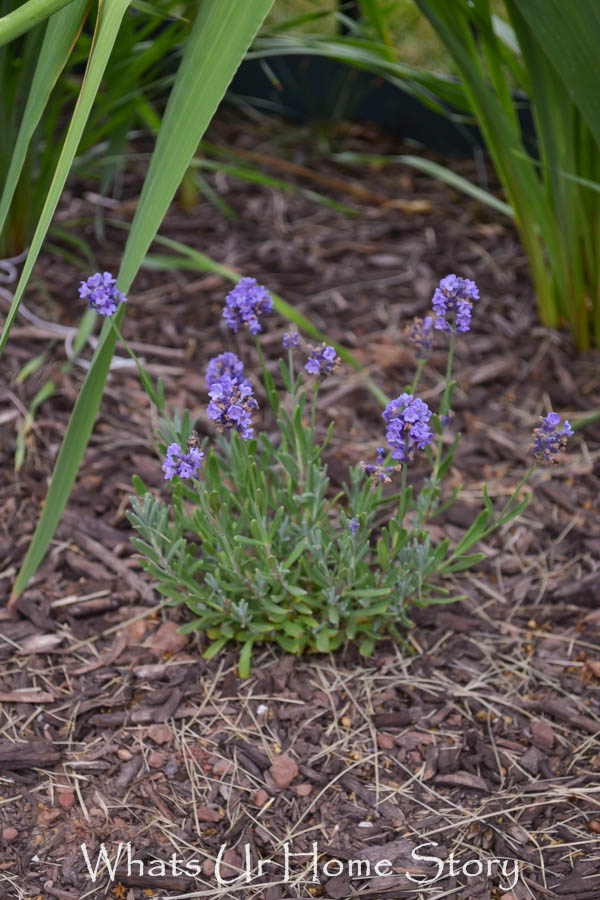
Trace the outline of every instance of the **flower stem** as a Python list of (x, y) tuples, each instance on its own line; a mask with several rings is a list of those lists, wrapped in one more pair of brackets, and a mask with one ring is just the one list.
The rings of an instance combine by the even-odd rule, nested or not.
[(440, 416), (444, 416), (448, 414), (451, 403), (453, 386), (451, 382), (451, 378), (455, 347), (456, 334), (455, 331), (455, 325), (453, 325), (453, 329), (451, 333), (447, 362), (445, 381), (445, 387), (440, 409)]
[(319, 382), (320, 381), (316, 380), (314, 386), (311, 407), (311, 415), (310, 419), (311, 425), (311, 433), (310, 431), (311, 442), (314, 442), (314, 436), (316, 420), (317, 404), (318, 395), (319, 389)]
[(417, 389), (425, 362), (425, 358), (418, 358), (416, 371), (411, 388), (410, 392), (414, 395)]
[(140, 381), (150, 400), (156, 407), (161, 414), (164, 415), (164, 402), (161, 392), (156, 390), (149, 375), (128, 343), (121, 333), (113, 318), (115, 317), (110, 317), (110, 323), (118, 338), (129, 355), (134, 361), (137, 367), (140, 377)]

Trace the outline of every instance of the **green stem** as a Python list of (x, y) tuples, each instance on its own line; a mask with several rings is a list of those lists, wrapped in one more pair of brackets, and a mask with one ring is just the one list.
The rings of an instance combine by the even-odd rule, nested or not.
[(112, 316), (110, 318), (110, 323), (119, 340), (129, 355), (134, 361), (137, 367), (140, 377), (140, 381), (150, 400), (156, 407), (163, 416), (164, 414), (164, 403), (158, 392), (156, 391), (149, 375), (128, 343), (121, 333)]
[(315, 428), (317, 407), (317, 403), (319, 388), (319, 381), (315, 380), (311, 406), (310, 425), (311, 430), (310, 435), (312, 444), (314, 442), (314, 434)]
[(537, 468), (537, 463), (533, 463), (527, 471), (517, 486), (504, 506), (500, 514), (495, 523), (491, 526), (483, 533), (482, 537), (484, 537), (505, 521), (509, 517), (511, 507), (519, 492), (524, 485), (529, 479), (533, 473)]
[(293, 355), (293, 351), (291, 347), (288, 347), (288, 366), (291, 389), (292, 396), (295, 398), (297, 393), (297, 388), (299, 387), (300, 379), (298, 380), (298, 384), (296, 384), (294, 364)]
[(448, 414), (451, 403), (453, 387), (451, 380), (452, 369), (455, 349), (456, 333), (455, 331), (456, 325), (454, 321), (452, 328), (450, 339), (450, 344), (448, 354), (445, 381), (445, 387), (440, 409), (440, 416), (444, 416)]
[(257, 334), (254, 337), (255, 344), (261, 365), (264, 370), (265, 367), (265, 361), (261, 346)]
[[(449, 414), (451, 402), (453, 387), (451, 380), (453, 362), (455, 349), (456, 333), (456, 322), (454, 321), (452, 325), (445, 377), (445, 386), (440, 408), (440, 418)], [(435, 463), (433, 468), (432, 477), (437, 485), (443, 449), (443, 434), (439, 434), (437, 443)], [(431, 495), (424, 510), (420, 516), (419, 523), (419, 527), (422, 527), (427, 518), (431, 504), (432, 491)]]
[[(537, 463), (533, 463), (527, 471), (508, 499), (498, 517), (494, 517), (494, 522), (478, 535), (475, 543), (482, 540), (511, 518), (513, 504), (519, 492), (537, 468)], [(453, 561), (457, 557), (456, 552), (453, 552), (438, 571), (440, 573), (444, 571)]]
[(402, 517), (398, 523), (401, 527), (408, 508), (408, 504), (406, 496), (408, 488), (407, 483), (408, 462), (404, 462), (402, 465), (401, 474), (401, 501), (403, 513)]
[(411, 388), (410, 392), (414, 395), (417, 389), (425, 362), (425, 358), (418, 358), (417, 367), (414, 379)]

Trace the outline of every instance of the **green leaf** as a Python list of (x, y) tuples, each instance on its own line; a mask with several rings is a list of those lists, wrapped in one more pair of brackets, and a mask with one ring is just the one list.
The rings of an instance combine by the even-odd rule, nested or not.
[(205, 479), (210, 488), (219, 491), (222, 485), (222, 478), (218, 459), (216, 453), (211, 449), (207, 455), (205, 466)]
[(370, 589), (355, 590), (352, 592), (354, 596), (359, 597), (366, 598), (384, 596), (389, 595), (389, 588), (376, 588)]
[[(88, 0), (72, 0), (65, 8), (55, 14), (49, 19), (34, 75), (29, 90), (26, 104), (18, 134), (13, 150), (0, 201), (0, 233), (2, 232), (18, 181), (24, 165), (31, 139), (40, 120), (54, 86), (68, 59), (76, 39), (85, 19), (89, 5)], [(2, 29), (2, 20), (0, 20), (0, 36)]]
[(489, 514), (491, 520), (494, 521), (495, 517), (495, 509), (493, 504), (488, 494), (487, 485), (484, 483), (482, 486), (482, 494), (484, 503), (487, 510)]
[(321, 652), (328, 653), (330, 648), (329, 634), (327, 630), (323, 629), (317, 633), (315, 644), (317, 649)]
[(434, 432), (440, 437), (443, 433), (443, 427), (440, 418), (438, 414), (434, 413), (431, 417), (430, 421)]
[(264, 541), (261, 539), (250, 538), (246, 536), (237, 534), (239, 535), (234, 535), (234, 541), (245, 545), (254, 546), (264, 549)]
[(459, 433), (455, 438), (451, 446), (444, 457), (440, 465), (438, 472), (438, 481), (442, 480), (446, 474), (453, 460), (454, 454), (455, 451), (461, 436)]
[(133, 487), (136, 493), (140, 497), (144, 497), (148, 493), (148, 489), (141, 477), (136, 474), (132, 475), (132, 481)]
[(299, 652), (300, 644), (298, 639), (283, 635), (281, 634), (277, 634), (275, 639), (280, 646), (287, 652), (295, 654)]
[[(391, 600), (388, 600), (375, 605), (365, 607), (356, 612), (359, 618), (363, 616), (373, 617), (381, 615), (387, 611), (390, 605)], [(388, 596), (392, 592), (387, 591)]]
[(304, 537), (295, 547), (288, 556), (283, 564), (283, 569), (286, 570), (290, 568), (296, 561), (308, 546), (309, 542), (308, 538)]
[(475, 553), (463, 556), (454, 562), (448, 565), (443, 567), (444, 573), (457, 572), (470, 568), (486, 558), (486, 554), (482, 552)]
[(381, 536), (377, 541), (377, 545), (376, 545), (379, 563), (381, 568), (384, 570), (387, 568), (388, 556), (388, 548), (387, 541)]
[(502, 515), (498, 524), (502, 524), (519, 516), (525, 509), (528, 505), (531, 499), (531, 493), (529, 493), (523, 500), (513, 506)]
[(562, 0), (518, 0), (518, 11), (526, 20), (566, 87), (573, 101), (578, 107), (596, 138), (600, 144), (600, 93), (597, 80), (598, 52), (600, 45), (600, 8), (596, 0), (578, 0), (566, 3)]
[(207, 498), (207, 502), (209, 507), (213, 513), (218, 514), (221, 510), (222, 506), (222, 502), (221, 497), (219, 491), (211, 490)]
[(365, 657), (369, 657), (372, 653), (374, 649), (375, 644), (375, 640), (370, 637), (363, 639), (359, 646), (359, 653)]
[(206, 659), (211, 659), (219, 653), (228, 642), (229, 638), (227, 637), (222, 637), (210, 644), (206, 650), (204, 651), (203, 656)]
[(73, 0), (30, 0), (28, 2), (21, 4), (14, 10), (0, 18), (0, 47), (30, 30), (69, 4)]
[(269, 403), (276, 415), (279, 411), (279, 397), (271, 373), (264, 366), (263, 371), (263, 380), (266, 394)]
[(253, 640), (247, 640), (244, 644), (240, 653), (238, 664), (238, 673), (240, 678), (244, 679), (248, 677), (250, 673), (251, 657), (253, 644)]
[(201, 629), (205, 625), (206, 617), (198, 617), (191, 621), (184, 624), (178, 629), (181, 634), (189, 634), (195, 631)]
[(453, 556), (455, 557), (459, 555), (477, 541), (483, 534), (489, 519), (489, 511), (484, 508), (478, 515), (458, 544), (454, 551)]

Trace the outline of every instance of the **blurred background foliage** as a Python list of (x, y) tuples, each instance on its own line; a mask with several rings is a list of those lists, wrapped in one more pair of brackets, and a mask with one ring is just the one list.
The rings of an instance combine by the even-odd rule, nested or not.
[[(382, 39), (397, 58), (412, 66), (427, 67), (445, 74), (456, 73), (451, 57), (427, 20), (420, 12), (412, 0), (389, 0), (383, 3), (369, 3), (361, 4), (355, 0), (348, 2), (332, 0), (328, 3), (320, 0), (279, 0), (272, 9), (265, 23), (265, 29), (288, 29), (294, 21), (293, 30), (299, 33), (311, 33), (317, 27), (321, 33), (332, 36), (344, 31), (360, 30), (365, 36), (374, 40)], [(496, 7), (501, 4), (495, 0)]]

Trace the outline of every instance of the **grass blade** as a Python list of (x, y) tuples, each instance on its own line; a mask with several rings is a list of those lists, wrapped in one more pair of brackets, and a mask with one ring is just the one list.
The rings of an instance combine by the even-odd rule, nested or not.
[(511, 218), (515, 217), (514, 212), (510, 205), (502, 201), (491, 193), (479, 187), (450, 169), (427, 159), (409, 155), (399, 156), (397, 161), (401, 161), (432, 176), (444, 182), (450, 186), (476, 199), (499, 212)]
[(404, 163), (446, 183), (452, 187), (474, 198), (509, 217), (513, 217), (514, 213), (512, 208), (491, 193), (479, 187), (450, 169), (425, 158), (409, 155), (380, 155), (356, 153), (352, 151), (347, 151), (331, 155), (336, 162), (349, 163), (355, 163), (359, 162), (392, 164), (393, 163)]
[(53, 15), (48, 22), (38, 61), (29, 92), (27, 101), (18, 135), (13, 151), (0, 202), (0, 234), (3, 228), (24, 163), (32, 136), (40, 120), (54, 86), (67, 61), (85, 19), (89, 0), (75, 0), (64, 9)]

